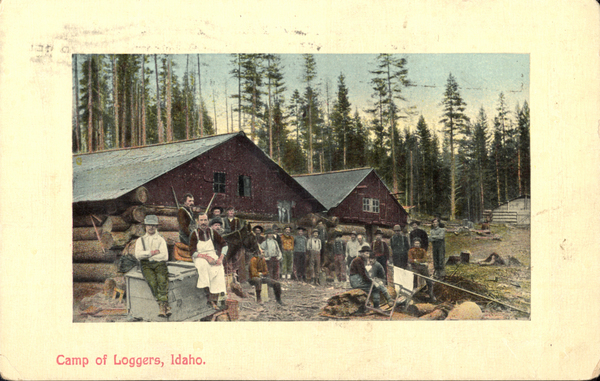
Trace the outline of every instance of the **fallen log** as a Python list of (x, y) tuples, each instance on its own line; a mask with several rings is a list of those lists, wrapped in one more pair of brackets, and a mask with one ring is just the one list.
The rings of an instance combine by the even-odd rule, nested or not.
[(437, 309), (427, 314), (420, 316), (419, 319), (424, 320), (444, 320), (446, 317), (446, 313), (441, 309)]
[(73, 263), (73, 282), (104, 282), (106, 279), (113, 278), (120, 275), (117, 271), (117, 267), (115, 264), (101, 263)]
[(491, 236), (478, 236), (474, 237), (475, 239), (486, 240), (501, 240), (501, 238), (499, 236), (495, 235)]
[(164, 216), (157, 216), (159, 221), (158, 230), (159, 232), (170, 231), (178, 231), (179, 229), (179, 224), (177, 218), (178, 217)]
[(89, 252), (102, 252), (112, 247), (113, 243), (113, 238), (111, 233), (102, 233), (101, 237), (101, 241), (96, 240), (98, 239), (90, 240), (73, 241), (73, 254), (77, 254)]
[(141, 186), (134, 190), (121, 197), (123, 200), (129, 203), (140, 204), (145, 204), (149, 199), (149, 193), (146, 187)]
[(131, 223), (143, 223), (144, 219), (147, 214), (146, 207), (138, 205), (136, 206), (132, 206), (128, 208), (125, 212), (121, 214), (121, 218), (126, 222)]
[(73, 227), (93, 227), (92, 218), (94, 219), (94, 223), (98, 226), (102, 224), (106, 219), (108, 215), (100, 214), (87, 214), (83, 215), (73, 215)]
[(132, 225), (125, 221), (122, 217), (118, 216), (108, 216), (102, 225), (102, 230), (105, 232), (111, 232), (126, 231)]
[(343, 225), (339, 225), (335, 228), (339, 231), (344, 235), (348, 235), (348, 236), (353, 232), (351, 231), (356, 231), (357, 234), (360, 234), (364, 236), (366, 235), (366, 230), (363, 226)]
[[(97, 240), (96, 228), (92, 227), (74, 227), (73, 229), (73, 233), (72, 235), (73, 241), (96, 240)], [(98, 227), (98, 231), (101, 235), (103, 232), (102, 227)]]
[(117, 251), (113, 250), (106, 250), (105, 252), (99, 251), (91, 251), (75, 253), (73, 255), (73, 262), (76, 263), (102, 263), (100, 262), (109, 263), (113, 263), (117, 258)]
[(116, 232), (112, 233), (113, 238), (115, 242), (111, 248), (119, 247), (123, 247), (130, 241), (137, 238), (142, 236), (145, 234), (145, 230), (144, 225), (138, 224), (133, 224), (127, 231), (123, 232)]
[(178, 213), (178, 208), (169, 206), (151, 206), (145, 205), (146, 213), (148, 215), (166, 216), (177, 217)]
[(429, 303), (418, 303), (416, 304), (412, 304), (407, 307), (406, 312), (414, 316), (420, 317), (431, 313), (437, 309), (437, 306), (433, 304)]

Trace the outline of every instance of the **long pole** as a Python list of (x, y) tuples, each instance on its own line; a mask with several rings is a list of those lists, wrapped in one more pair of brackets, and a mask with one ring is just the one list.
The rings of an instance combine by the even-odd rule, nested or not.
[(521, 309), (499, 301), (495, 299), (476, 293), (454, 285), (445, 282), (429, 277), (419, 274), (414, 274), (428, 280), (448, 286), (476, 296), (496, 303), (527, 314), (528, 314), (529, 316), (530, 312)]

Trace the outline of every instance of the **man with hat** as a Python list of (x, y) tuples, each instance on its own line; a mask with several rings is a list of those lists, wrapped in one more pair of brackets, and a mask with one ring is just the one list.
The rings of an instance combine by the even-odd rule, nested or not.
[(392, 260), (394, 265), (401, 268), (406, 269), (408, 265), (408, 256), (409, 244), (407, 236), (405, 234), (404, 229), (399, 226), (401, 225), (395, 225), (393, 228), (394, 233), (390, 239), (390, 245), (392, 253)]
[(352, 231), (350, 235), (350, 239), (346, 244), (346, 254), (345, 252), (347, 265), (348, 269), (350, 265), (353, 259), (354, 259), (358, 256), (360, 248), (362, 247), (361, 243), (358, 242), (357, 237), (357, 233), (356, 231)]
[(375, 239), (372, 245), (373, 254), (378, 262), (379, 262), (384, 269), (387, 276), (387, 263), (389, 259), (390, 255), (390, 251), (389, 247), (385, 241), (383, 241), (383, 233), (381, 229), (377, 229), (375, 233)]
[(223, 223), (221, 218), (215, 217), (216, 218), (212, 218), (209, 223), (209, 227), (215, 232), (216, 232), (220, 235), (223, 235), (223, 230), (222, 225)]
[(279, 245), (274, 237), (275, 235), (273, 230), (269, 229), (266, 233), (266, 238), (260, 245), (263, 252), (264, 257), (267, 263), (268, 271), (270, 278), (274, 280), (278, 280), (279, 278), (280, 262), (282, 255)]
[(283, 234), (280, 236), (282, 253), (283, 257), (282, 264), (282, 275), (284, 279), (292, 279), (292, 264), (294, 248), (294, 237), (291, 233), (291, 226), (285, 226)]
[(321, 241), (319, 238), (319, 230), (315, 228), (312, 232), (312, 237), (308, 241), (306, 246), (307, 252), (307, 258), (306, 260), (307, 264), (306, 277), (308, 283), (314, 283), (315, 285), (319, 283), (320, 265), (321, 265), (320, 260), (321, 260), (320, 255), (322, 246), (321, 245)]
[(191, 232), (195, 230), (196, 226), (196, 222), (192, 208), (194, 204), (194, 197), (190, 193), (186, 193), (183, 197), (183, 203), (179, 209), (177, 218), (179, 225), (179, 241), (185, 245), (189, 245), (189, 239)]
[(223, 229), (224, 225), (223, 212), (223, 208), (219, 206), (216, 206), (212, 208), (212, 213), (211, 220), (215, 219), (219, 219), (221, 222), (221, 226)]
[(293, 270), (294, 280), (301, 281), (306, 279), (306, 259), (307, 241), (307, 237), (304, 235), (306, 230), (304, 227), (297, 227), (297, 235), (294, 239)]
[(223, 220), (224, 224), (223, 225), (224, 230), (224, 234), (227, 234), (231, 232), (236, 231), (242, 228), (242, 223), (238, 217), (235, 217), (235, 209), (233, 206), (229, 206), (226, 211), (227, 215)]
[(409, 234), (410, 243), (411, 247), (414, 247), (414, 240), (419, 237), (420, 243), (422, 248), (426, 251), (428, 250), (429, 242), (427, 233), (423, 230), (419, 228), (420, 222), (416, 220), (412, 220), (410, 224), (411, 230)]
[(430, 231), (430, 241), (432, 242), (432, 246), (434, 269), (434, 277), (441, 278), (445, 277), (445, 228), (438, 218), (432, 219), (432, 228)]
[(167, 317), (171, 315), (171, 309), (168, 303), (168, 270), (167, 265), (168, 255), (167, 246), (164, 238), (157, 233), (158, 219), (156, 215), (147, 215), (144, 220), (146, 234), (138, 239), (135, 246), (135, 256), (140, 261), (142, 273), (158, 303), (159, 309), (159, 316), (163, 317)]
[[(193, 231), (190, 237), (190, 251), (193, 252), (192, 256), (194, 264), (198, 271), (198, 277), (197, 288), (204, 289), (209, 304), (221, 309), (225, 307), (225, 300), (226, 286), (223, 262), (228, 249), (227, 243), (220, 234), (209, 227), (208, 218), (205, 213), (200, 213), (198, 217), (198, 225), (197, 229)], [(214, 304), (219, 300), (219, 305)]]
[(345, 252), (346, 254), (346, 244), (342, 237), (342, 233), (339, 231), (335, 231), (335, 239), (333, 243), (333, 249), (334, 263), (335, 273), (339, 282), (346, 282)]
[(281, 284), (277, 281), (269, 277), (267, 266), (265, 259), (261, 251), (254, 252), (254, 257), (250, 260), (249, 271), (250, 276), (249, 283), (255, 287), (256, 297), (258, 303), (262, 303), (261, 296), (262, 284), (267, 284), (273, 288), (277, 303), (282, 305), (281, 294), (282, 293)]
[[(359, 251), (359, 255), (352, 262), (350, 266), (350, 283), (352, 288), (356, 289), (360, 289), (368, 293), (371, 289), (371, 285), (373, 285), (372, 295), (374, 307), (379, 309), (380, 301), (380, 295), (383, 294), (388, 302), (393, 301), (385, 286), (383, 279), (378, 279), (382, 274), (385, 280), (385, 273), (380, 265), (372, 254), (371, 249), (367, 246), (363, 246)], [(370, 263), (369, 268), (367, 268), (367, 263)]]
[(252, 230), (256, 237), (257, 242), (259, 245), (263, 243), (265, 241), (265, 237), (261, 234), (265, 231), (261, 225), (254, 225), (252, 229)]

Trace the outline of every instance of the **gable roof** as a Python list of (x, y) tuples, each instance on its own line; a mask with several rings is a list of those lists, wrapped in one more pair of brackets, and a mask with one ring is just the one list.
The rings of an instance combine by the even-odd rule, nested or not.
[(119, 197), (154, 179), (237, 136), (246, 136), (242, 131), (173, 143), (161, 144), (142, 147), (112, 150), (86, 154), (73, 155), (73, 202), (112, 200)]
[(299, 183), (328, 210), (338, 206), (374, 169), (372, 168), (362, 168), (356, 169), (306, 175), (301, 175), (293, 176), (295, 180)]

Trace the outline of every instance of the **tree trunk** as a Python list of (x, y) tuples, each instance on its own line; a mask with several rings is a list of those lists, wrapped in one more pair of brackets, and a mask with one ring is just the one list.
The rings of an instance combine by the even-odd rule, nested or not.
[(155, 65), (156, 82), (157, 90), (157, 116), (158, 124), (157, 128), (158, 134), (158, 139), (159, 143), (163, 143), (164, 141), (164, 132), (163, 128), (161, 112), (160, 91), (159, 80), (157, 60), (157, 56), (156, 54), (154, 55)]
[(122, 199), (127, 202), (131, 203), (140, 204), (144, 204), (148, 201), (149, 197), (149, 193), (146, 187), (140, 186), (142, 187), (139, 187), (135, 190), (123, 196)]
[(92, 79), (93, 57), (91, 54), (90, 56), (88, 68), (88, 115), (87, 138), (87, 152), (94, 152), (93, 145), (93, 119), (92, 114), (93, 116), (92, 96), (93, 98)]
[(106, 251), (111, 248), (114, 242), (111, 233), (101, 233), (101, 241), (96, 239), (90, 240), (77, 241), (73, 241), (73, 254), (87, 253), (94, 252), (101, 252)]
[(125, 231), (130, 228), (131, 224), (125, 221), (122, 217), (118, 216), (108, 216), (102, 225), (102, 230), (105, 232), (112, 232)]
[(200, 137), (203, 137), (204, 132), (203, 121), (204, 110), (203, 107), (203, 101), (201, 87), (201, 72), (200, 57), (201, 56), (197, 55), (198, 61), (198, 75), (199, 97), (199, 131)]
[(120, 135), (119, 126), (119, 104), (118, 81), (118, 72), (116, 60), (116, 55), (113, 55), (112, 59), (113, 67), (113, 93), (114, 109), (115, 131), (115, 148), (119, 148), (120, 146), (119, 133)]
[(142, 72), (142, 96), (141, 103), (142, 101), (141, 110), (142, 108), (141, 115), (141, 145), (145, 147), (147, 139), (146, 120), (146, 111), (145, 92), (146, 94), (145, 87), (145, 55), (141, 54), (142, 62), (141, 68)]
[(77, 56), (76, 53), (73, 57), (74, 63), (73, 63), (75, 71), (75, 108), (74, 112), (75, 122), (75, 130), (76, 148), (76, 152), (81, 152), (81, 132), (79, 120), (79, 90), (78, 67)]
[(117, 267), (115, 264), (103, 263), (73, 263), (73, 280), (76, 282), (104, 282), (106, 279), (113, 278), (119, 275), (117, 271)]
[(147, 214), (144, 206), (130, 206), (125, 212), (121, 214), (121, 218), (126, 222), (131, 223), (143, 223), (146, 215)]
[[(96, 228), (92, 227), (94, 226), (88, 227), (74, 227), (72, 231), (72, 235), (73, 241), (99, 240), (97, 235), (96, 230), (97, 229), (99, 235), (102, 237), (103, 233), (105, 233), (100, 223), (95, 220)], [(91, 226), (91, 221), (90, 224)]]
[(93, 263), (112, 263), (116, 260), (117, 256), (117, 251), (105, 249), (107, 250), (105, 252), (92, 250), (88, 251), (84, 251), (76, 253), (73, 253), (73, 260), (74, 264)]
[(172, 94), (171, 61), (170, 56), (167, 56), (167, 76), (166, 80), (167, 80), (166, 86), (167, 106), (167, 124), (166, 128), (167, 132), (167, 142), (173, 142), (172, 112)]

